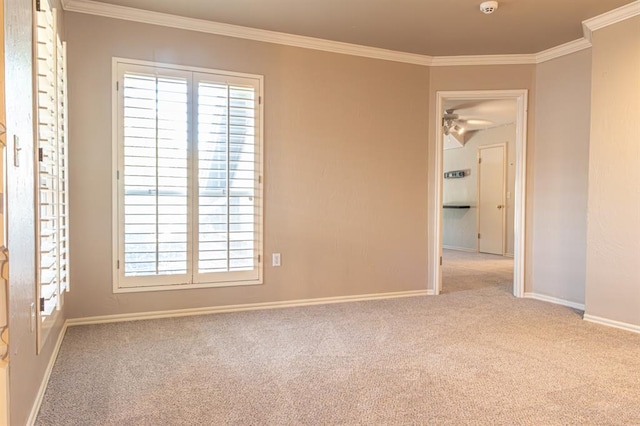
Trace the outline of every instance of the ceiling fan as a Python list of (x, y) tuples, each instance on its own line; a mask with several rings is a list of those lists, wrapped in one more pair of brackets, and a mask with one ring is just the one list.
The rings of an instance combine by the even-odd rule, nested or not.
[(467, 120), (461, 119), (459, 115), (455, 113), (453, 109), (449, 109), (445, 111), (442, 123), (444, 130), (444, 135), (450, 135), (451, 133), (455, 133), (461, 136), (465, 131), (464, 125)]

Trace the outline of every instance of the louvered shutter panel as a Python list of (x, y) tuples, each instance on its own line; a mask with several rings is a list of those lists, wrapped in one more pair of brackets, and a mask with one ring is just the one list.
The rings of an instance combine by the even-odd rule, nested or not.
[(258, 280), (259, 226), (259, 201), (257, 191), (257, 170), (259, 163), (256, 147), (256, 111), (258, 107), (257, 87), (246, 80), (237, 83), (205, 74), (197, 74), (197, 110), (198, 200), (198, 263), (196, 281), (205, 282)]
[(188, 84), (186, 78), (127, 72), (123, 76), (123, 161), (124, 241), (123, 250), (124, 266), (123, 275), (132, 283), (144, 283), (144, 277), (153, 278), (159, 276), (169, 277), (163, 283), (181, 283), (188, 272), (188, 253), (189, 227), (188, 214), (189, 192), (188, 177), (189, 173), (188, 152), (189, 125), (188, 120)]
[(57, 101), (58, 125), (57, 123), (58, 135), (58, 188), (57, 199), (58, 205), (57, 209), (58, 219), (57, 227), (58, 249), (58, 278), (60, 294), (69, 289), (69, 226), (68, 181), (68, 161), (67, 108), (67, 76), (66, 53), (66, 43), (61, 42), (58, 36), (57, 43), (58, 51), (57, 64), (57, 76), (58, 80), (57, 87), (58, 91)]
[(69, 227), (68, 206), (68, 164), (66, 96), (66, 47), (57, 31), (55, 9), (51, 9), (48, 1), (41, 0), (36, 15), (36, 111), (36, 145), (37, 149), (36, 174), (36, 186), (37, 262), (36, 273), (38, 286), (37, 295), (39, 300), (38, 351), (41, 348), (49, 334), (56, 310), (61, 306), (63, 293), (69, 289), (69, 246), (68, 231)]
[(57, 195), (59, 187), (58, 153), (57, 140), (58, 135), (57, 96), (57, 82), (55, 17), (47, 1), (42, 1), (40, 10), (37, 14), (37, 124), (38, 168), (37, 180), (39, 201), (38, 214), (39, 239), (38, 244), (38, 273), (40, 304), (40, 317), (43, 322), (51, 316), (58, 304), (59, 293), (58, 268), (58, 211)]

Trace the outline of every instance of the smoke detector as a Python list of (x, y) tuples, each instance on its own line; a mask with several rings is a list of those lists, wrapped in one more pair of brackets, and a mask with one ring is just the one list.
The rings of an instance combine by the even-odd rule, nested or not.
[(498, 2), (496, 1), (487, 1), (480, 4), (480, 10), (485, 14), (490, 14), (494, 12), (498, 7)]

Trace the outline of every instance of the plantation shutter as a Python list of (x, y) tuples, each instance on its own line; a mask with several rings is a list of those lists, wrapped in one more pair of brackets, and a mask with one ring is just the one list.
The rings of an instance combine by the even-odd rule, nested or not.
[(69, 288), (68, 261), (69, 263), (68, 216), (68, 164), (66, 96), (66, 45), (61, 41), (56, 24), (56, 10), (50, 8), (48, 1), (41, 1), (36, 16), (36, 148), (37, 152), (36, 165), (36, 216), (37, 248), (36, 259), (37, 295), (39, 308), (38, 349), (42, 346), (47, 337), (57, 310), (62, 305), (62, 295)]
[(252, 284), (261, 281), (260, 259), (262, 210), (261, 199), (259, 124), (260, 79), (124, 63), (118, 63), (118, 155), (117, 186), (118, 195), (117, 288), (126, 289), (180, 285), (186, 286)]
[(188, 272), (188, 211), (189, 195), (188, 176), (189, 172), (188, 153), (189, 124), (188, 119), (188, 87), (186, 78), (178, 76), (158, 76), (154, 74), (126, 72), (123, 81), (124, 142), (123, 183), (124, 205), (124, 277), (137, 278), (129, 281), (141, 283), (150, 282), (158, 284), (156, 277), (163, 276), (163, 283), (183, 283)]
[(57, 207), (56, 198), (59, 184), (57, 134), (58, 119), (57, 115), (56, 40), (54, 24), (54, 16), (48, 5), (48, 1), (43, 1), (37, 17), (37, 123), (39, 172), (37, 176), (39, 191), (39, 274), (40, 304), (41, 320), (45, 320), (53, 313), (57, 306), (59, 293), (57, 275), (58, 240), (57, 227)]
[(58, 35), (57, 40), (57, 64), (58, 68), (57, 75), (58, 80), (57, 84), (58, 94), (57, 92), (58, 133), (57, 160), (58, 187), (57, 198), (57, 211), (58, 267), (58, 278), (60, 293), (69, 290), (69, 241), (68, 166), (67, 115), (67, 102), (66, 43), (61, 41)]
[(257, 278), (258, 226), (256, 211), (259, 205), (256, 195), (256, 173), (257, 161), (255, 148), (257, 95), (256, 88), (243, 81), (238, 84), (228, 80), (216, 81), (214, 76), (200, 74), (196, 77), (197, 85), (197, 109), (198, 197), (198, 280), (206, 282), (225, 281), (239, 281)]

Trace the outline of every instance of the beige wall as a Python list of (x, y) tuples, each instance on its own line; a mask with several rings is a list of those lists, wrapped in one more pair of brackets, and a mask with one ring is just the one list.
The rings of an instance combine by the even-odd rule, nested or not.
[[(10, 412), (12, 425), (24, 425), (32, 408), (64, 319), (64, 310), (40, 355), (36, 355), (36, 334), (30, 331), (30, 304), (36, 301), (35, 286), (34, 170), (32, 82), (32, 39), (31, 30), (32, 16), (30, 0), (5, 0), (5, 74), (7, 109), (7, 214), (9, 258), (10, 330)], [(20, 166), (14, 167), (14, 136), (18, 136), (22, 149), (19, 154)]]
[[(524, 89), (528, 90), (529, 105), (535, 105), (535, 65), (496, 65), (494, 66), (459, 66), (435, 67), (431, 68), (429, 91), (430, 96), (429, 129), (435, 129), (436, 124), (436, 92), (441, 91), (491, 90)], [(525, 291), (530, 291), (531, 285), (531, 277), (532, 205), (532, 198), (533, 180), (529, 171), (527, 177), (526, 221), (525, 226), (526, 237), (525, 256)], [(527, 157), (527, 170), (532, 167), (534, 159), (534, 150), (535, 108), (528, 107)], [(429, 171), (435, 166), (435, 130), (429, 133), (428, 164)], [(435, 184), (433, 174), (429, 172), (428, 177), (429, 184), (428, 211), (435, 212), (434, 200)], [(429, 233), (433, 229), (435, 219), (434, 215), (430, 213), (428, 224)], [(428, 266), (429, 271), (435, 266), (430, 263), (433, 257), (430, 252), (428, 256), (429, 261)], [(428, 238), (434, 238), (430, 234)]]
[(584, 303), (586, 264), (586, 220), (588, 180), (591, 74), (591, 49), (538, 64), (536, 75), (536, 160), (531, 171), (535, 182), (533, 196), (534, 203), (533, 222), (533, 293), (550, 296), (580, 304)]
[(595, 32), (593, 38), (592, 84), (591, 89), (592, 97), (588, 208), (586, 314), (633, 325), (640, 326), (640, 111), (640, 15)]
[[(69, 61), (70, 125), (72, 292), (68, 295), (69, 317), (77, 317), (234, 304), (426, 289), (427, 211), (427, 157), (429, 68), (269, 44), (71, 13), (66, 16)], [(112, 293), (111, 214), (111, 58), (116, 56), (260, 74), (265, 76), (265, 256), (277, 251), (282, 254), (282, 266), (276, 269), (267, 264), (263, 286), (120, 294)]]
[(471, 133), (464, 147), (444, 150), (443, 163), (443, 171), (460, 170), (470, 170), (469, 175), (461, 179), (443, 179), (443, 204), (452, 203), (467, 202), (472, 205), (472, 209), (444, 209), (442, 218), (443, 232), (443, 246), (451, 248), (459, 248), (477, 250), (478, 246), (477, 230), (478, 148), (487, 145), (501, 143), (506, 143), (507, 173), (506, 177), (505, 212), (505, 253), (514, 256), (514, 204), (515, 178), (515, 144), (516, 132), (515, 123)]

